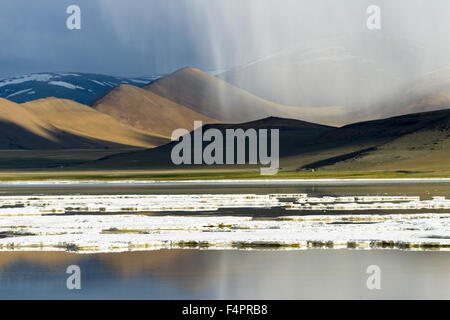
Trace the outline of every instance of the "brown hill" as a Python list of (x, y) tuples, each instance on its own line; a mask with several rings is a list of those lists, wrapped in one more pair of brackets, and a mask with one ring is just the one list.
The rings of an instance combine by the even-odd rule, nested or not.
[(53, 98), (45, 98), (22, 104), (22, 107), (53, 126), (58, 129), (73, 135), (95, 140), (113, 143), (114, 144), (141, 147), (154, 147), (166, 143), (168, 140), (160, 136), (150, 135), (119, 122), (110, 116), (97, 111), (89, 107), (70, 100)]
[[(336, 129), (337, 128), (298, 120), (270, 117), (267, 118), (240, 124), (208, 124), (203, 126), (202, 130), (205, 131), (209, 129), (219, 129), (224, 135), (227, 129), (241, 129), (246, 130), (250, 128), (257, 129), (279, 129), (280, 137), (280, 155), (283, 157), (298, 153), (306, 146), (313, 144), (316, 139), (323, 135)], [(171, 153), (173, 146), (179, 142), (173, 142), (156, 148), (110, 155), (96, 161), (84, 163), (82, 167), (90, 168), (115, 169), (125, 168), (142, 169), (171, 169), (180, 168), (180, 166), (174, 166), (171, 161)], [(203, 166), (188, 166), (182, 166), (186, 169), (193, 169), (206, 168)], [(226, 146), (224, 146), (224, 155), (228, 152)], [(225, 169), (230, 168), (230, 166), (221, 166)]]
[(193, 130), (194, 121), (201, 121), (205, 123), (219, 122), (212, 118), (199, 113), (184, 106), (153, 93), (130, 85), (119, 85), (102, 97), (93, 103), (93, 108), (105, 114), (107, 114), (124, 124), (128, 124), (138, 129), (170, 138), (174, 129), (183, 128), (189, 130)]
[[(383, 164), (388, 165), (405, 158), (419, 157), (417, 150), (426, 151), (430, 158), (434, 158), (444, 167), (448, 168), (450, 163), (446, 158), (442, 158), (437, 154), (438, 148), (429, 148), (429, 146), (435, 147), (442, 138), (441, 136), (448, 136), (450, 116), (450, 109), (437, 111), (409, 114), (390, 118), (357, 123), (345, 126), (323, 134), (310, 145), (299, 150), (298, 159), (301, 168), (320, 168), (333, 166), (337, 167), (344, 163), (353, 163), (349, 166), (346, 166), (347, 170), (362, 168), (361, 162), (369, 155), (377, 154), (382, 156), (378, 158), (377, 166)], [(367, 168), (373, 169), (376, 164), (366, 161)], [(403, 170), (412, 170), (407, 165)], [(425, 168), (430, 163), (424, 163)], [(381, 153), (381, 149), (386, 151)]]
[(0, 99), (0, 149), (25, 148), (29, 148), (35, 146), (41, 146), (46, 148), (57, 145), (57, 140), (53, 133), (55, 128), (28, 111), (20, 105), (4, 99)]
[(175, 72), (148, 85), (142, 88), (148, 91), (168, 99), (176, 103), (190, 108), (195, 111), (223, 122), (243, 122), (272, 116), (296, 119), (330, 124), (341, 123), (342, 108), (338, 107), (317, 107), (317, 108), (285, 106), (268, 101), (258, 97), (215, 77), (209, 75), (199, 70), (192, 68), (185, 68)]
[[(412, 172), (423, 172), (444, 174), (450, 172), (450, 109), (437, 111), (412, 115), (404, 119), (410, 121), (409, 125), (406, 121), (403, 125), (407, 130), (396, 131), (401, 134), (396, 136), (392, 130), (386, 130), (393, 139), (388, 140), (385, 144), (380, 143), (372, 148), (358, 153), (351, 157), (338, 159), (340, 161), (330, 161), (330, 159), (321, 162), (320, 166), (322, 170), (343, 171), (389, 171)], [(404, 117), (397, 117), (392, 119), (400, 120)]]
[[(269, 118), (249, 123), (228, 125), (224, 124), (204, 126), (204, 130), (211, 128), (222, 130), (228, 128), (280, 128), (280, 163), (283, 170), (309, 170), (313, 169), (341, 171), (361, 170), (366, 171), (378, 170), (385, 171), (397, 171), (446, 172), (450, 170), (449, 150), (450, 140), (450, 109), (446, 110), (407, 115), (378, 120), (357, 123), (339, 128), (328, 127), (309, 123), (284, 119)], [(170, 154), (174, 145), (173, 143), (149, 150), (144, 150), (107, 156), (101, 159), (82, 165), (91, 168), (103, 168), (174, 169), (192, 170), (219, 169), (225, 170), (243, 168), (243, 166), (176, 166), (172, 164)]]
[(102, 148), (114, 146), (119, 146), (115, 143), (110, 143), (76, 135), (57, 128), (50, 123), (42, 119), (32, 112), (23, 106), (0, 98), (0, 149), (73, 149)]

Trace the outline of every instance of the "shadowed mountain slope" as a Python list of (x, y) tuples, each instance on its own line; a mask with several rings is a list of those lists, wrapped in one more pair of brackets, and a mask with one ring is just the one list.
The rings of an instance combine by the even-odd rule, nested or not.
[[(283, 155), (289, 155), (303, 145), (307, 145), (316, 139), (321, 135), (334, 129), (333, 127), (296, 120), (272, 117), (241, 124), (211, 124), (205, 125), (201, 128), (203, 132), (209, 129), (218, 129), (225, 135), (226, 129), (280, 129), (280, 149)], [(168, 144), (157, 148), (108, 156), (94, 162), (84, 164), (88, 167), (103, 168), (126, 168), (130, 169), (143, 168), (166, 168), (175, 167), (171, 162), (171, 151), (173, 147), (178, 142), (172, 142)], [(203, 146), (209, 144), (205, 142)], [(194, 143), (191, 147), (194, 148)], [(223, 153), (226, 154), (226, 149)], [(197, 168), (202, 166), (196, 166)]]
[[(379, 143), (365, 149), (362, 147), (352, 156), (347, 158), (343, 157), (336, 159), (327, 159), (323, 160), (318, 164), (309, 164), (308, 167), (320, 167), (324, 170), (341, 171), (376, 171), (435, 172), (439, 173), (450, 172), (450, 110), (445, 110), (434, 112), (417, 114), (416, 117), (408, 117), (411, 122), (406, 130), (402, 131), (397, 131), (400, 135), (392, 139), (383, 139), (386, 143)], [(388, 135), (392, 138), (395, 133), (391, 131)]]
[[(372, 121), (357, 123), (339, 128), (328, 127), (294, 120), (274, 118), (260, 120), (249, 123), (235, 124), (206, 125), (202, 129), (216, 128), (223, 131), (228, 128), (256, 129), (265, 128), (280, 129), (280, 148), (281, 166), (283, 170), (309, 170), (313, 168), (334, 169), (338, 170), (338, 164), (360, 161), (364, 156), (375, 155), (377, 167), (381, 170), (390, 170), (390, 165), (397, 170), (411, 170), (413, 163), (419, 164), (420, 170), (429, 170), (434, 171), (447, 168), (450, 170), (449, 144), (450, 130), (450, 109), (446, 110), (407, 115)], [(170, 154), (175, 142), (153, 149), (109, 156), (94, 162), (84, 165), (101, 168), (146, 168), (150, 169), (163, 168), (176, 168), (171, 163)], [(356, 170), (362, 168), (371, 171), (370, 163), (366, 166), (353, 162), (353, 164), (341, 167), (347, 170)], [(208, 168), (205, 166), (183, 166), (191, 169)], [(219, 166), (224, 170), (231, 166)], [(414, 160), (416, 156), (425, 161)]]
[(33, 150), (60, 149), (98, 149), (124, 147), (151, 147), (166, 143), (167, 139), (157, 136), (152, 136), (119, 123), (109, 116), (100, 113), (88, 107), (69, 100), (63, 100), (52, 98), (48, 98), (24, 104), (17, 104), (8, 100), (0, 99), (0, 149), (29, 149)]
[(0, 149), (50, 149), (103, 148), (113, 146), (117, 146), (117, 144), (107, 143), (93, 139), (78, 136), (57, 128), (50, 123), (42, 119), (22, 106), (4, 99), (0, 99)]
[(54, 133), (55, 128), (24, 108), (18, 104), (0, 98), (0, 149), (25, 149), (40, 146), (44, 148), (55, 148), (58, 144), (58, 140)]

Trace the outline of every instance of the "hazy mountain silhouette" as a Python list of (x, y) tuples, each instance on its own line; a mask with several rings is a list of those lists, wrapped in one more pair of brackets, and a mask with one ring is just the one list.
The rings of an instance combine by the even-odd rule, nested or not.
[(142, 88), (211, 118), (224, 122), (243, 122), (271, 116), (296, 119), (315, 122), (332, 123), (339, 123), (344, 112), (342, 108), (338, 107), (330, 107), (312, 108), (305, 106), (296, 107), (281, 105), (265, 100), (215, 77), (193, 68), (185, 68), (157, 80)]

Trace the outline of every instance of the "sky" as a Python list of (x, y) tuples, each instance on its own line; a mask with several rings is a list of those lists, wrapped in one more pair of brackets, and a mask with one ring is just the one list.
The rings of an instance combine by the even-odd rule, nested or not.
[[(450, 0), (340, 0), (130, 0), (1, 0), (0, 8), (0, 78), (36, 72), (66, 71), (100, 73), (122, 76), (146, 76), (161, 73), (167, 73), (186, 66), (196, 67), (206, 71), (239, 66), (311, 39), (331, 37), (341, 34), (366, 32), (367, 6), (374, 4), (381, 7), (382, 28), (379, 32), (417, 43), (430, 49), (431, 57), (446, 57), (449, 52), (450, 32)], [(67, 30), (66, 21), (69, 16), (66, 12), (67, 7), (74, 4), (81, 8), (81, 30)]]

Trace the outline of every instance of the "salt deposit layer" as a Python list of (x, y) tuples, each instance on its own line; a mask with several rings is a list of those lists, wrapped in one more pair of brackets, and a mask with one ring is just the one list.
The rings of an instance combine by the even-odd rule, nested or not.
[(256, 194), (250, 193), (186, 194), (146, 194), (88, 195), (78, 194), (56, 195), (0, 195), (0, 251), (71, 251), (80, 253), (112, 252), (187, 248), (247, 250), (298, 250), (312, 248), (336, 249), (343, 248), (361, 249), (450, 250), (450, 200), (442, 196), (431, 196), (426, 199), (420, 196), (400, 195), (315, 196), (304, 193), (282, 193)]

